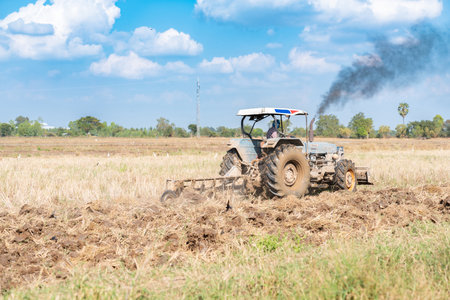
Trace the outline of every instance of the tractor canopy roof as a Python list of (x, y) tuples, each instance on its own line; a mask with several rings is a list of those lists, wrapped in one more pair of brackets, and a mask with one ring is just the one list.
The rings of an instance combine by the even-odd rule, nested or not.
[(283, 115), (287, 116), (302, 115), (307, 115), (308, 113), (302, 110), (286, 108), (268, 108), (264, 107), (266, 108), (258, 108), (242, 109), (238, 111), (237, 115), (240, 116), (253, 116), (272, 115)]

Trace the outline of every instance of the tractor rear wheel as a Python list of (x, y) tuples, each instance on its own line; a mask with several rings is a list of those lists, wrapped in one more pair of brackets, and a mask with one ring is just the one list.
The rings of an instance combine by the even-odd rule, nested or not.
[(338, 160), (335, 170), (335, 175), (334, 184), (335, 188), (350, 191), (356, 191), (357, 182), (356, 175), (356, 169), (355, 164), (350, 160), (344, 159), (339, 161)]
[(281, 145), (265, 158), (260, 165), (262, 182), (269, 196), (273, 196), (282, 197), (290, 195), (294, 195), (301, 198), (306, 192), (310, 184), (310, 167), (302, 150), (292, 145)]
[(224, 176), (234, 167), (238, 168), (239, 174), (242, 172), (241, 161), (235, 149), (232, 149), (227, 151), (220, 166), (220, 167), (219, 175)]

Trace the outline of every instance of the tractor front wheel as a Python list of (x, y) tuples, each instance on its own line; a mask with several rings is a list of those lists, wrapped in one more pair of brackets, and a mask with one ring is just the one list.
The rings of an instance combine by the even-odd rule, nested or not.
[(350, 160), (344, 159), (339, 161), (338, 160), (335, 170), (335, 177), (334, 184), (335, 188), (350, 191), (356, 191), (357, 182), (356, 173), (356, 169), (355, 164)]
[(240, 175), (242, 171), (241, 162), (241, 161), (237, 152), (235, 149), (230, 149), (232, 150), (227, 151), (220, 166), (220, 170), (219, 172), (220, 176), (224, 176), (235, 166), (238, 170)]
[(294, 195), (301, 198), (306, 192), (310, 183), (310, 167), (302, 150), (292, 145), (282, 145), (277, 148), (262, 161), (260, 165), (261, 175), (263, 183), (269, 196), (273, 196), (282, 197), (290, 195)]

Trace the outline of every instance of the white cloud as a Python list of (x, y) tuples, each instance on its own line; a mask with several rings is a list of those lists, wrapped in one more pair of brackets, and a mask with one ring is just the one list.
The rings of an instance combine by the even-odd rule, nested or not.
[(157, 32), (153, 29), (148, 27), (140, 27), (135, 29), (129, 41), (129, 46), (131, 50), (144, 56), (159, 55), (197, 55), (203, 51), (203, 46), (192, 39), (191, 39), (190, 35), (176, 30), (172, 28), (164, 32)]
[(165, 65), (164, 66), (145, 58), (142, 57), (131, 51), (128, 55), (122, 56), (116, 54), (112, 54), (108, 57), (97, 62), (92, 63), (90, 67), (91, 72), (96, 75), (111, 77), (120, 77), (130, 79), (141, 79), (147, 77), (159, 76), (169, 72), (176, 73), (185, 73), (189, 74), (193, 72), (192, 68), (180, 61), (170, 62)]
[(214, 57), (210, 62), (205, 59), (199, 64), (199, 68), (203, 71), (213, 73), (232, 73), (234, 70), (232, 65), (231, 62), (223, 57)]
[(256, 10), (260, 15), (266, 13), (279, 14), (279, 21), (285, 19), (285, 17), (297, 13), (301, 15), (306, 12), (317, 12), (323, 21), (339, 21), (346, 20), (355, 21), (365, 24), (373, 22), (383, 23), (398, 22), (415, 22), (427, 18), (433, 18), (437, 17), (441, 14), (443, 7), (442, 0), (281, 0), (277, 1), (267, 0), (262, 0), (258, 1), (254, 0), (197, 0), (195, 7), (197, 11), (209, 17), (224, 21), (229, 21), (246, 22), (251, 14)]
[(249, 72), (262, 72), (273, 66), (275, 63), (275, 59), (270, 55), (265, 54), (261, 53), (253, 53), (246, 55), (240, 56), (227, 59), (223, 57), (214, 57), (211, 61), (203, 60), (199, 65), (199, 69), (206, 72), (217, 73)]
[(289, 64), (287, 65), (282, 64), (282, 69), (286, 71), (299, 71), (309, 73), (319, 73), (334, 72), (339, 70), (339, 66), (335, 64), (327, 62), (325, 58), (321, 57), (316, 57), (313, 52), (308, 51), (304, 52), (299, 51), (297, 48), (293, 48), (289, 54)]
[(169, 62), (165, 65), (164, 69), (169, 72), (185, 74), (190, 74), (194, 73), (194, 69), (184, 63), (185, 62), (180, 61), (177, 61), (173, 62)]
[(102, 61), (92, 63), (90, 67), (90, 71), (94, 74), (98, 75), (107, 76), (121, 77), (131, 79), (139, 79), (150, 76), (155, 76), (159, 74), (162, 70), (162, 66), (154, 62), (144, 58), (139, 57), (138, 55), (131, 51), (128, 56), (120, 56), (115, 54), (111, 54), (108, 58), (101, 60)]
[(0, 28), (5, 31), (0, 34), (9, 38), (9, 54), (25, 58), (39, 59), (46, 58), (70, 58), (74, 57), (99, 54), (102, 50), (101, 45), (89, 44), (85, 41), (100, 33), (109, 33), (115, 21), (120, 15), (120, 10), (115, 4), (116, 0), (53, 0), (49, 3), (45, 0), (39, 0), (34, 3), (29, 4), (10, 14), (0, 21)]
[(362, 22), (369, 22), (373, 21), (381, 23), (400, 22), (415, 22), (427, 18), (434, 18), (439, 16), (443, 8), (442, 0), (368, 0), (364, 1), (352, 0), (336, 0), (332, 1), (326, 0), (309, 0), (317, 11), (325, 13), (326, 16), (335, 19), (353, 19)]
[(381, 22), (396, 22), (400, 21), (413, 22), (426, 18), (436, 18), (441, 14), (443, 7), (442, 1), (438, 0), (418, 0), (414, 1), (402, 0), (372, 0), (369, 4), (370, 9), (377, 20)]
[(131, 50), (141, 56), (158, 55), (197, 55), (203, 51), (203, 46), (192, 39), (190, 35), (176, 30), (172, 28), (163, 32), (158, 32), (148, 27), (138, 27), (131, 33), (110, 33), (115, 21), (120, 15), (120, 10), (116, 5), (117, 0), (38, 0), (34, 3), (29, 4), (10, 14), (0, 21), (0, 39), (2, 43), (0, 53), (1, 57), (14, 56), (35, 59), (69, 59), (77, 57), (100, 55), (103, 51), (103, 45), (114, 46), (115, 53), (127, 53)]
[(288, 9), (293, 7), (304, 6), (305, 1), (297, 0), (279, 0), (275, 1), (271, 0), (221, 0), (197, 0), (195, 7), (196, 10), (203, 13), (205, 15), (214, 18), (226, 21), (235, 21), (247, 13), (251, 12), (256, 9), (269, 10), (279, 10)]
[(8, 31), (14, 34), (38, 35), (52, 35), (54, 32), (53, 26), (50, 24), (41, 24), (32, 22), (25, 24), (23, 20), (21, 19), (17, 19), (17, 20), (8, 24)]

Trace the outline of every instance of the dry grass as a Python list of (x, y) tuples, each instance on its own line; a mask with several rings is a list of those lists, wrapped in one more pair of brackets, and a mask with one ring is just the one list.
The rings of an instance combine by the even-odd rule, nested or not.
[[(140, 156), (76, 156), (66, 155), (62, 156), (3, 158), (0, 162), (0, 181), (0, 207), (17, 210), (24, 204), (40, 205), (45, 204), (79, 204), (95, 201), (100, 201), (109, 203), (135, 201), (141, 202), (156, 201), (165, 189), (165, 179), (170, 178), (192, 178), (217, 176), (222, 154), (215, 152), (205, 152), (200, 154)], [(370, 166), (376, 186), (370, 187), (360, 187), (360, 189), (382, 189), (388, 187), (411, 187), (428, 184), (443, 186), (448, 186), (450, 182), (450, 150), (420, 150), (392, 151), (382, 150), (367, 152), (354, 152), (346, 155), (360, 165)]]
[[(281, 297), (341, 298), (352, 294), (344, 285), (354, 285), (353, 296), (365, 298), (405, 298), (413, 288), (424, 288), (424, 284), (413, 285), (414, 280), (422, 280), (439, 292), (433, 293), (430, 288), (410, 294), (425, 298), (443, 297), (448, 286), (449, 251), (448, 230), (450, 198), (450, 140), (395, 140), (343, 141), (348, 156), (360, 165), (370, 166), (376, 185), (360, 187), (356, 194), (325, 192), (299, 200), (290, 198), (277, 201), (265, 201), (253, 198), (244, 199), (234, 194), (225, 194), (215, 198), (192, 197), (176, 206), (163, 207), (158, 203), (167, 178), (205, 177), (216, 176), (226, 143), (226, 139), (160, 139), (0, 139), (0, 270), (3, 288), (17, 287), (10, 297), (51, 297), (68, 293), (82, 297), (196, 297), (200, 295), (207, 297), (277, 297), (276, 290), (282, 290)], [(394, 242), (394, 246), (382, 243), (385, 232), (411, 225), (418, 221), (439, 223), (432, 229), (421, 229), (419, 242), (406, 245), (395, 253), (396, 246), (408, 242), (408, 231)], [(438, 240), (440, 244), (433, 253), (423, 252), (423, 257), (414, 251), (415, 247), (428, 247)], [(358, 271), (358, 259), (375, 272), (372, 278)], [(310, 264), (320, 264), (321, 257), (313, 254), (324, 252), (330, 265), (307, 269)], [(362, 286), (350, 280), (372, 282), (383, 278), (387, 281), (377, 286)], [(391, 257), (393, 265), (386, 266), (371, 257)], [(391, 256), (399, 253), (416, 258), (406, 262)], [(312, 281), (297, 277), (304, 272), (321, 280)], [(40, 294), (32, 289), (41, 284), (50, 285)], [(343, 273), (331, 275), (329, 266), (336, 266)], [(434, 255), (443, 259), (442, 264), (428, 261)], [(225, 204), (229, 200), (234, 208), (225, 212)], [(422, 272), (408, 277), (414, 267)], [(353, 246), (361, 250), (361, 255), (351, 250)], [(334, 241), (345, 241), (341, 249)], [(409, 269), (400, 268), (400, 264), (407, 264)], [(390, 285), (400, 287), (398, 293)], [(437, 239), (443, 235), (448, 239)]]
[[(169, 153), (174, 155), (195, 154), (206, 152), (215, 152), (224, 153), (229, 138), (111, 138), (86, 137), (72, 138), (32, 138), (4, 137), (0, 139), (0, 157), (10, 157), (49, 156), (62, 155), (91, 156), (118, 155), (123, 156), (137, 156)], [(433, 139), (429, 140), (413, 139), (373, 139), (363, 140), (347, 139), (317, 138), (316, 141), (328, 141), (344, 147), (348, 153), (364, 151), (397, 150), (401, 151), (406, 150), (450, 150), (450, 144), (448, 139)]]

